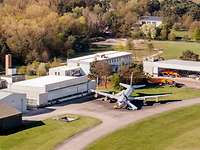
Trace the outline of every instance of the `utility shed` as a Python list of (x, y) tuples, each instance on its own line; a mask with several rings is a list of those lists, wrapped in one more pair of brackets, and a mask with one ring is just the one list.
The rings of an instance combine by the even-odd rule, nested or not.
[(10, 88), (10, 90), (15, 92), (26, 93), (27, 103), (29, 107), (36, 107), (45, 106), (49, 104), (54, 104), (54, 103), (72, 99), (84, 96), (90, 93), (91, 93), (91, 89), (95, 89), (96, 86), (94, 81), (92, 81), (88, 80), (87, 76), (76, 77), (70, 76), (58, 76), (48, 75), (50, 76), (45, 76), (36, 78), (34, 79), (13, 83)]
[(0, 101), (0, 133), (2, 133), (9, 130), (14, 129), (22, 125), (22, 113), (15, 108), (11, 106), (7, 103), (2, 101)]

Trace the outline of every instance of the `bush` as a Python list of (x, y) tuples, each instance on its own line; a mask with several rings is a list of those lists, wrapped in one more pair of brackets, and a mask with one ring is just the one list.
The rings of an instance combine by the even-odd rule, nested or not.
[(17, 74), (24, 74), (24, 76), (27, 72), (27, 70), (26, 66), (22, 66), (20, 67), (19, 67), (17, 72), (19, 73)]
[(176, 40), (176, 36), (174, 32), (171, 32), (168, 37), (169, 40), (174, 41)]
[(46, 64), (44, 63), (40, 63), (40, 64), (37, 69), (37, 75), (39, 76), (43, 76), (47, 75), (47, 71)]
[(185, 60), (194, 61), (198, 61), (199, 59), (199, 55), (189, 50), (185, 51), (184, 51), (181, 57), (180, 58), (180, 59)]

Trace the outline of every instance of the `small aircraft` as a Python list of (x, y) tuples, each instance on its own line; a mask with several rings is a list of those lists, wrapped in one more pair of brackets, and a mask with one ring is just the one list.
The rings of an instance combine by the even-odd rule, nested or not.
[[(117, 102), (115, 108), (126, 108), (130, 110), (135, 110), (140, 109), (137, 106), (130, 102), (137, 101), (143, 101), (143, 102), (147, 99), (157, 98), (157, 102), (159, 97), (165, 97), (170, 95), (168, 94), (160, 95), (146, 96), (138, 97), (134, 97), (130, 96), (134, 91), (136, 89), (141, 88), (147, 86), (145, 85), (134, 85), (130, 84), (130, 85), (122, 83), (120, 83), (120, 86), (125, 87), (123, 88), (127, 88), (116, 94), (110, 94), (105, 92), (94, 90), (93, 93), (94, 91), (96, 98), (99, 95), (105, 96), (105, 100), (109, 99), (114, 100)], [(132, 84), (132, 80), (131, 78), (131, 82)]]

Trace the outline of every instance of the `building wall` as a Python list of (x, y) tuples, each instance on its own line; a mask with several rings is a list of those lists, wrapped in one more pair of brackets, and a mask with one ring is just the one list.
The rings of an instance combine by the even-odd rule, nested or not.
[(21, 94), (13, 93), (12, 95), (8, 96), (1, 100), (5, 101), (5, 102), (19, 110), (19, 111), (24, 113), (25, 112), (27, 111), (27, 103), (26, 96), (25, 94)]
[(143, 61), (143, 71), (148, 74), (151, 75), (158, 75), (158, 68), (155, 62), (149, 61)]
[(17, 114), (19, 115), (15, 115), (8, 117), (0, 119), (0, 133), (11, 130), (12, 129), (14, 129), (22, 125), (22, 114)]
[(161, 25), (162, 23), (162, 21), (158, 21), (144, 20), (140, 20), (140, 24), (142, 25), (143, 24), (151, 24), (156, 26), (157, 27)]
[(33, 107), (44, 106), (48, 104), (49, 102), (62, 98), (70, 96), (78, 95), (77, 94), (81, 96), (82, 93), (88, 93), (92, 87), (92, 89), (95, 89), (96, 87), (95, 82), (93, 81), (89, 81), (86, 75), (82, 77), (76, 78), (75, 79), (67, 80), (63, 82), (60, 82), (52, 84), (46, 85), (46, 86), (44, 91), (43, 88), (32, 87), (18, 86), (13, 87), (12, 90), (27, 94), (27, 103), (29, 107)]

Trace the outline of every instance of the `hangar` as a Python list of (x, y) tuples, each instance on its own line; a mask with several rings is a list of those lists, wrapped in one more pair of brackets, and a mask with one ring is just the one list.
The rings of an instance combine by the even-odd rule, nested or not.
[[(144, 72), (150, 75), (155, 76), (162, 76), (167, 75), (162, 73), (165, 72), (171, 72), (171, 75), (174, 76), (174, 77), (178, 75), (180, 77), (192, 77), (199, 78), (200, 76), (200, 62), (196, 61), (188, 61), (172, 59), (171, 60), (159, 61), (149, 61), (145, 60), (143, 63), (143, 66)], [(167, 74), (170, 75), (170, 73)]]
[(19, 111), (24, 113), (25, 111), (26, 113), (27, 107), (26, 94), (9, 91), (8, 89), (3, 89), (1, 90), (0, 91), (0, 102), (2, 101), (7, 103), (9, 105), (15, 108)]
[(22, 125), (22, 113), (15, 108), (10, 105), (7, 103), (3, 101), (0, 101), (0, 111), (1, 109), (0, 114), (0, 133), (4, 133), (4, 132), (9, 130), (14, 129)]
[(96, 85), (95, 86), (95, 81), (92, 81), (88, 80), (87, 76), (76, 77), (72, 76), (60, 76), (51, 75), (47, 76), (39, 77), (38, 78), (22, 81), (14, 83), (10, 86), (10, 90), (15, 92), (24, 93), (26, 94), (27, 98), (27, 104), (29, 108), (34, 107), (38, 107), (45, 106), (51, 104), (68, 100), (75, 98), (81, 97), (91, 93), (91, 89), (95, 89)]

